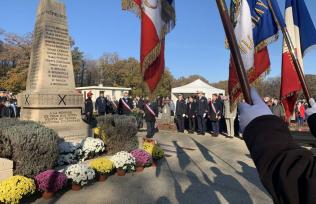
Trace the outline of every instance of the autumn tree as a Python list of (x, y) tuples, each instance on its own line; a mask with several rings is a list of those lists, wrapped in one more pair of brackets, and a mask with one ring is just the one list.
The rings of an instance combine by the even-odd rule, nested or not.
[[(4, 40), (0, 40), (0, 86), (14, 93), (18, 93), (25, 90), (29, 64), (30, 62), (31, 51), (32, 41), (32, 35), (31, 33), (21, 36), (14, 34), (5, 32), (3, 29), (0, 29), (0, 38)], [(82, 66), (83, 58), (83, 54), (78, 47), (74, 47), (75, 43), (72, 39), (70, 39), (71, 43), (75, 77), (77, 80), (80, 70)]]
[(0, 86), (12, 92), (17, 93), (25, 89), (28, 69), (30, 58), (30, 54), (32, 38), (31, 33), (24, 36), (20, 36), (2, 31), (0, 32), (0, 36), (4, 39), (1, 43), (0, 50), (0, 65), (1, 69), (0, 82)]
[(72, 55), (73, 67), (75, 79), (76, 84), (80, 84), (81, 80), (83, 76), (82, 73), (83, 72), (85, 67), (84, 66), (84, 53), (81, 51), (80, 51), (79, 47), (75, 46), (74, 48), (73, 46), (71, 53)]

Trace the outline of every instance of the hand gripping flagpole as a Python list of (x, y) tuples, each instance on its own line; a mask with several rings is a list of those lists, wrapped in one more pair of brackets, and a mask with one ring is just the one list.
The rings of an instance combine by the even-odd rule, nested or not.
[(222, 21), (223, 25), (229, 45), (230, 50), (233, 58), (236, 69), (236, 71), (241, 89), (245, 100), (248, 104), (253, 104), (253, 103), (250, 92), (250, 87), (247, 75), (244, 66), (235, 34), (234, 29), (229, 16), (225, 0), (216, 0), (219, 11)]
[(296, 54), (294, 46), (288, 31), (286, 27), (281, 26), (281, 25), (277, 17), (271, 2), (271, 0), (268, 0), (269, 7), (274, 19), (274, 20), (281, 30), (283, 34), (286, 44), (290, 52), (291, 57), (294, 64), (295, 69), (298, 75), (303, 91), (304, 95), (308, 102), (309, 104), (309, 100), (311, 97), (311, 95), (307, 85), (301, 65), (298, 60), (297, 54)]

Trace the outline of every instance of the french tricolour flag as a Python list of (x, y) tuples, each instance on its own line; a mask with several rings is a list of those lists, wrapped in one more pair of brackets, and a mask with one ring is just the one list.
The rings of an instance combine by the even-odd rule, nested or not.
[[(259, 79), (266, 74), (270, 67), (270, 60), (267, 46), (278, 39), (278, 26), (275, 22), (269, 7), (268, 0), (240, 0), (238, 1), (231, 1), (231, 17), (240, 51), (245, 68), (247, 72), (248, 79), (251, 84), (255, 83)], [(231, 107), (235, 107), (241, 95), (241, 87), (240, 87), (233, 60), (230, 60), (230, 66), (228, 88), (230, 97)], [(271, 0), (276, 14), (278, 18), (282, 16), (275, 0)]]
[(130, 10), (135, 12), (141, 19), (141, 49), (140, 54), (141, 68), (144, 80), (147, 84), (150, 90), (150, 91), (154, 91), (158, 84), (164, 72), (165, 63), (164, 58), (165, 37), (167, 33), (171, 31), (175, 25), (175, 0), (122, 0), (122, 8), (125, 10)]
[[(309, 13), (304, 0), (286, 0), (285, 11), (285, 22), (292, 41), (297, 55), (302, 68), (303, 68), (303, 57), (312, 47), (316, 47), (316, 30)], [(288, 48), (285, 42), (283, 44), (282, 68), (281, 91), (281, 97), (284, 107), (287, 119), (289, 119), (292, 115), (299, 91), (301, 90), (301, 85), (297, 74)]]

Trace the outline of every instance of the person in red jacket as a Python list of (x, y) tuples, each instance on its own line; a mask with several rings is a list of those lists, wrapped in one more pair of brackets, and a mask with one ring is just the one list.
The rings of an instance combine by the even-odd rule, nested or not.
[(298, 127), (301, 128), (302, 125), (303, 127), (305, 115), (305, 109), (304, 105), (300, 102), (298, 102), (296, 106), (296, 118)]
[[(274, 203), (289, 204), (309, 204), (316, 203), (316, 160), (312, 152), (298, 145), (294, 140), (285, 122), (276, 116), (274, 116), (269, 108), (262, 100), (255, 89), (251, 89), (251, 94), (253, 101), (253, 106), (242, 102), (239, 106), (240, 114), (240, 127), (243, 132), (244, 140), (248, 148), (264, 186), (271, 195)], [(314, 99), (310, 99), (311, 108), (307, 109), (305, 115), (312, 133), (316, 138), (316, 104)]]

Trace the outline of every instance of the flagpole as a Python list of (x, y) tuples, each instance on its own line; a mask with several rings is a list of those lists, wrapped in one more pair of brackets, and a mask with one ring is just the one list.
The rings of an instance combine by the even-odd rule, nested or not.
[(245, 100), (248, 104), (253, 104), (253, 103), (250, 92), (250, 87), (247, 75), (244, 66), (235, 34), (234, 29), (229, 16), (225, 0), (216, 0), (218, 8), (221, 18), (226, 35), (233, 60), (235, 64), (236, 71), (241, 89)]
[(282, 32), (287, 46), (290, 52), (291, 57), (294, 64), (295, 69), (298, 75), (303, 91), (304, 95), (308, 102), (309, 104), (309, 99), (311, 98), (311, 94), (308, 88), (303, 71), (301, 65), (298, 60), (297, 54), (296, 54), (294, 46), (288, 31), (286, 27), (282, 27), (275, 13), (274, 9), (272, 5), (271, 0), (268, 0), (269, 7), (276, 23), (280, 28)]

